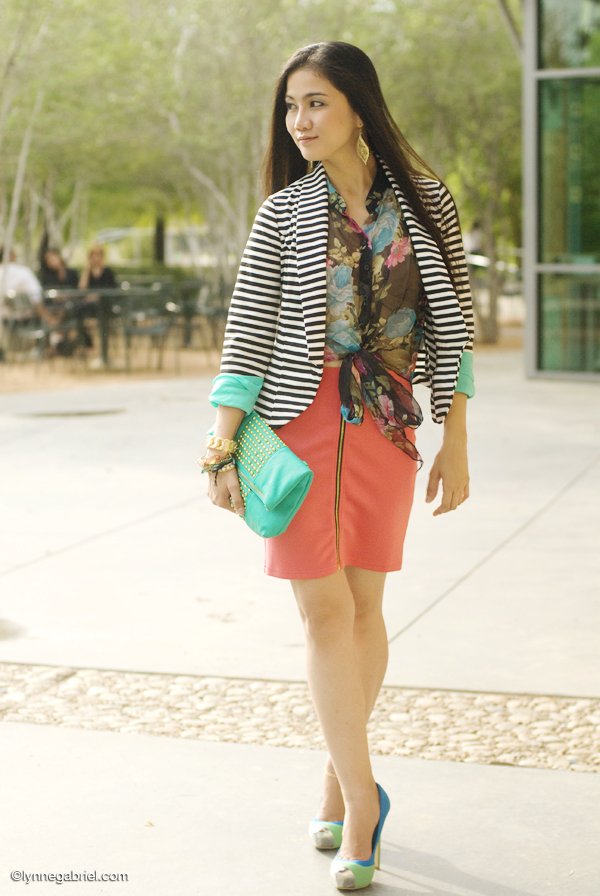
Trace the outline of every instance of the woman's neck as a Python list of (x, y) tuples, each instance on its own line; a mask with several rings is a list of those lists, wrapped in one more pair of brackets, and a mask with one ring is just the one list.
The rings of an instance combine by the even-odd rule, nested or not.
[(359, 156), (347, 158), (340, 162), (336, 160), (329, 160), (322, 162), (329, 179), (339, 194), (349, 203), (353, 201), (364, 201), (374, 180), (377, 168), (377, 161), (372, 153), (366, 165), (357, 157)]

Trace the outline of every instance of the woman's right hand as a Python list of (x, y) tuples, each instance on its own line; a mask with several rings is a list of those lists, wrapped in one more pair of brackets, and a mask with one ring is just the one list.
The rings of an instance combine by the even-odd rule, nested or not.
[(232, 511), (243, 518), (245, 509), (239, 486), (239, 481), (236, 469), (226, 470), (215, 473), (211, 472), (207, 473), (209, 485), (208, 486), (208, 494), (213, 504), (224, 509)]

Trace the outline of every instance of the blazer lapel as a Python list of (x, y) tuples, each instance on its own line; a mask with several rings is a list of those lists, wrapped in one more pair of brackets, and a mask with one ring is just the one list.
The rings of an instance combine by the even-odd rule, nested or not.
[(322, 367), (326, 320), (327, 276), (326, 269), (329, 221), (329, 204), (325, 169), (319, 164), (312, 173), (302, 179), (297, 209), (296, 228), (296, 245), (298, 278), (310, 360), (318, 367)]
[(442, 336), (444, 329), (448, 327), (448, 311), (450, 306), (453, 311), (455, 335), (457, 329), (464, 328), (464, 341), (468, 340), (468, 333), (455, 289), (438, 245), (415, 215), (393, 175), (385, 162), (380, 159), (383, 168), (398, 198), (414, 251), (434, 323), (441, 326), (438, 332), (438, 338)]

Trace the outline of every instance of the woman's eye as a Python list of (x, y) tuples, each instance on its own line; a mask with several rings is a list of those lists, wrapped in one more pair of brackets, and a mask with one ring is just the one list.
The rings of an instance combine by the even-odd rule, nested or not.
[(286, 110), (289, 112), (293, 110), (295, 108), (293, 104), (289, 103), (286, 103)]

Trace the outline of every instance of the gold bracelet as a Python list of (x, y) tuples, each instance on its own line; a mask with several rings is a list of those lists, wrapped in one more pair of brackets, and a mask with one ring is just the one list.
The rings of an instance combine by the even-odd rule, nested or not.
[(228, 454), (234, 454), (237, 447), (237, 442), (232, 439), (228, 439), (212, 435), (208, 435), (206, 442), (206, 447), (219, 451), (222, 451)]

